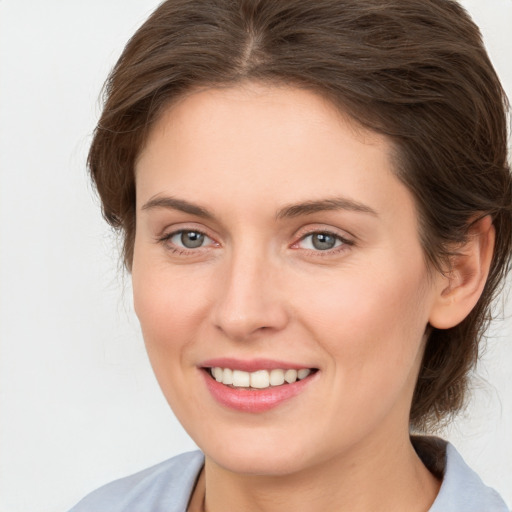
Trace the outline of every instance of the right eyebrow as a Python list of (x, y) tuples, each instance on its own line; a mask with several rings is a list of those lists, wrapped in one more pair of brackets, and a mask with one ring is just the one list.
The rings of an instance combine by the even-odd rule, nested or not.
[(171, 209), (194, 215), (198, 217), (209, 219), (213, 219), (213, 214), (206, 209), (202, 207), (182, 199), (178, 199), (170, 196), (157, 196), (146, 202), (141, 208), (141, 210), (149, 210), (157, 208), (162, 208)]

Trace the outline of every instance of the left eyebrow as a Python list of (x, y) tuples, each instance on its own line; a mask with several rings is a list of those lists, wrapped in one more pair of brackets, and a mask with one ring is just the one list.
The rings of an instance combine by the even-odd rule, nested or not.
[(349, 198), (338, 197), (320, 200), (308, 201), (287, 206), (279, 210), (276, 215), (276, 219), (292, 218), (304, 215), (310, 215), (318, 212), (325, 211), (345, 210), (369, 214), (377, 217), (378, 215), (376, 211), (368, 205), (349, 199)]

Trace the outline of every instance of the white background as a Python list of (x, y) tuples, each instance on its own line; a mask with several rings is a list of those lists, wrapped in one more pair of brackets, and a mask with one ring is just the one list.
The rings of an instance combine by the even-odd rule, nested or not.
[[(0, 415), (0, 512), (45, 512), (66, 510), (87, 492), (102, 484), (194, 447), (169, 410), (152, 376), (132, 309), (129, 278), (120, 273), (115, 239), (101, 219), (98, 204), (88, 182), (84, 161), (91, 134), (100, 110), (98, 96), (104, 78), (120, 53), (124, 43), (156, 5), (156, 0), (0, 0)], [(461, 418), (447, 435), (487, 483), (497, 488), (512, 507), (512, 323), (510, 318), (498, 323), (479, 372), (482, 378), (466, 419)], [(512, 98), (512, 0), (465, 0), (466, 5), (482, 29), (489, 52), (507, 90)]]

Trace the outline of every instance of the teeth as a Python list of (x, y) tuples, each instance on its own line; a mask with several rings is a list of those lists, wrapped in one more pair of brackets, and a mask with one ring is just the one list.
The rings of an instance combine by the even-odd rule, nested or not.
[(233, 372), (231, 369), (227, 368), (223, 370), (221, 369), (222, 373), (223, 371), (222, 383), (226, 385), (234, 384), (233, 383)]
[(270, 385), (274, 386), (278, 386), (284, 384), (285, 380), (284, 375), (284, 370), (278, 369), (272, 369), (270, 373)]
[(265, 370), (261, 370), (254, 372), (250, 373), (250, 387), (259, 389), (268, 388), (270, 385), (270, 379), (269, 372)]
[(286, 371), (284, 375), (284, 378), (287, 383), (294, 383), (297, 379), (298, 374), (297, 370), (291, 369), (290, 369)]
[(250, 374), (247, 372), (238, 370), (234, 370), (233, 373), (233, 386), (238, 387), (250, 387)]
[(311, 372), (311, 370), (309, 369), (299, 369), (297, 373), (297, 377), (300, 381), (301, 380), (307, 377)]
[(247, 372), (239, 370), (233, 370), (229, 368), (214, 367), (210, 369), (211, 374), (215, 379), (218, 382), (235, 387), (239, 387), (259, 389), (264, 389), (273, 386), (279, 386), (285, 383), (291, 384), (297, 381), (305, 378), (311, 374), (311, 370), (304, 368), (298, 370), (294, 369), (282, 370), (284, 369), (274, 369), (270, 371), (264, 370), (260, 370), (253, 372)]
[(222, 382), (223, 376), (223, 372), (222, 368), (217, 367), (213, 369), (213, 376), (217, 381), (218, 382)]

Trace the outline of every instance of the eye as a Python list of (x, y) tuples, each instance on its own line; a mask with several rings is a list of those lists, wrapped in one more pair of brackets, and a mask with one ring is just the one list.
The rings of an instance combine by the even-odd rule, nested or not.
[(202, 247), (209, 244), (214, 243), (212, 239), (203, 233), (193, 230), (182, 230), (170, 234), (169, 236), (165, 237), (170, 243), (177, 247), (188, 249), (194, 249)]
[(349, 242), (337, 235), (329, 232), (314, 232), (303, 237), (297, 244), (298, 247), (305, 249), (319, 251), (325, 251), (337, 248), (338, 247)]

